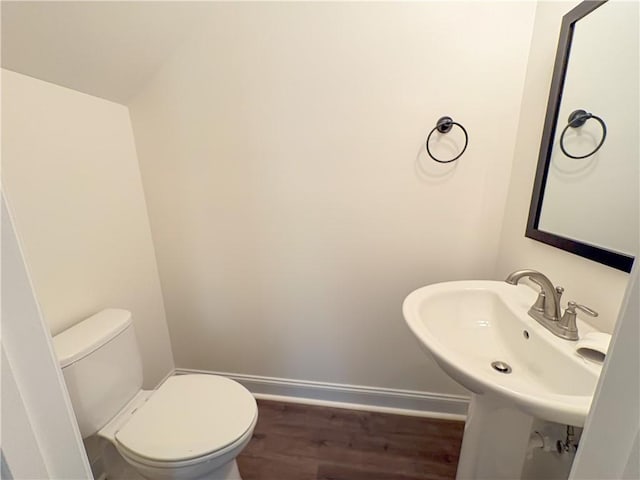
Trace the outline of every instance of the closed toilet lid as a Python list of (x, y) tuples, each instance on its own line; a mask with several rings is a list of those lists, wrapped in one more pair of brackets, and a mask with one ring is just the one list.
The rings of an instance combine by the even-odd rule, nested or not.
[(213, 453), (235, 442), (250, 428), (257, 414), (257, 407), (254, 397), (240, 384), (227, 378), (211, 375), (190, 374), (170, 377), (153, 393), (145, 404), (135, 411), (127, 422), (115, 435), (115, 439), (122, 447), (138, 456), (157, 461), (173, 462), (191, 459)]

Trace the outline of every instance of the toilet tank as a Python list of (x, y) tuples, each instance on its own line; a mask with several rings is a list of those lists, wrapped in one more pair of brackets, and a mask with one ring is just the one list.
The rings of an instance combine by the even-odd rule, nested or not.
[(106, 309), (86, 319), (57, 335), (53, 339), (54, 347), (60, 364), (80, 430), (83, 438), (93, 435), (121, 410), (140, 390), (142, 385), (142, 366), (130, 312), (122, 309)]

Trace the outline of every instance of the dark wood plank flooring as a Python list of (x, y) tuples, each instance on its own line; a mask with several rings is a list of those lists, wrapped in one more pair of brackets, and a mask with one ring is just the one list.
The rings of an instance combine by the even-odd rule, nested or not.
[(259, 419), (251, 441), (237, 459), (243, 480), (439, 480), (455, 478), (464, 426), (463, 422), (333, 408), (259, 400)]

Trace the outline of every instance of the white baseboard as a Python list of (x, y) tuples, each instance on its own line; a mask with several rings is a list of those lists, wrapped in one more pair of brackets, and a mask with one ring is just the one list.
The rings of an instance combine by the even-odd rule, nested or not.
[(259, 399), (268, 399), (325, 406), (417, 416), (456, 420), (465, 420), (470, 398), (465, 396), (405, 390), (306, 381), (199, 370), (178, 368), (175, 372), (176, 375), (197, 373), (219, 375), (235, 380), (244, 386)]

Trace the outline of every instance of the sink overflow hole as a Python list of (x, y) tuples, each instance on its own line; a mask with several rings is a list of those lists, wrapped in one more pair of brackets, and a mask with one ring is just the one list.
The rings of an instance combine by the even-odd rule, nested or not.
[(523, 335), (525, 339), (529, 339), (530, 336), (528, 331), (527, 330), (523, 330)]
[(512, 372), (512, 368), (506, 363), (501, 361), (495, 361), (491, 363), (491, 365), (497, 372), (508, 374)]

